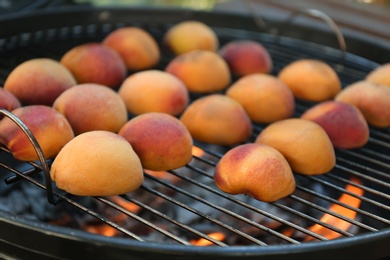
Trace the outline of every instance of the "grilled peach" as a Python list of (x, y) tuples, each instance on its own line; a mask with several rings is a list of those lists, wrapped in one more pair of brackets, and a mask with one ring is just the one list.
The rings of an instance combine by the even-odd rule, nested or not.
[[(57, 155), (64, 145), (70, 141), (75, 136), (70, 125), (64, 116), (50, 107), (41, 105), (32, 105), (17, 108), (11, 112), (22, 121), (28, 128), (37, 140), (46, 158), (51, 158)], [(3, 143), (11, 152), (16, 159), (23, 161), (34, 161), (39, 159), (38, 155), (35, 150), (32, 144), (25, 133), (10, 119), (5, 117), (0, 122), (0, 143)]]
[(273, 147), (282, 153), (289, 163), (293, 171), (307, 175), (315, 175), (327, 173), (329, 171), (335, 166), (335, 154), (333, 146), (330, 139), (324, 129), (319, 125), (309, 120), (294, 118), (277, 121), (267, 126), (258, 136), (255, 141), (257, 143), (265, 144)]
[(313, 121), (320, 125), (326, 132), (330, 138), (334, 147), (346, 149), (351, 149), (363, 146), (368, 142), (369, 136), (369, 130), (367, 122), (360, 110), (356, 107), (347, 103), (331, 100), (333, 101), (324, 101), (306, 110), (301, 116), (301, 118)]
[(169, 29), (164, 36), (163, 42), (164, 46), (177, 55), (187, 52), (195, 50), (206, 50), (216, 52), (219, 46), (219, 41), (214, 31), (206, 24), (202, 22), (193, 20), (189, 20), (187, 21), (179, 22)]
[(295, 180), (288, 162), (280, 152), (268, 145), (252, 143), (248, 143), (236, 147), (228, 151), (220, 160), (215, 168), (214, 181), (218, 188), (227, 193), (234, 194), (247, 194), (261, 201), (270, 202), (278, 200), (291, 194), (295, 189)]
[(124, 62), (117, 52), (110, 48), (100, 43), (88, 43), (76, 46), (66, 52), (62, 57), (60, 61), (63, 65), (69, 69), (76, 79), (79, 84), (84, 83), (95, 83), (107, 86), (113, 88), (118, 86), (122, 83), (126, 76), (127, 71)]
[(249, 40), (236, 40), (230, 42), (223, 46), (220, 51), (220, 55), (226, 60), (233, 75), (235, 75), (239, 77), (251, 74), (258, 73), (271, 73), (273, 66), (273, 64), (270, 53), (268, 51), (263, 45), (258, 42)]
[(103, 41), (104, 45), (108, 46), (117, 51), (124, 61), (128, 70), (134, 71), (151, 68), (156, 65), (159, 61), (160, 57), (160, 51), (157, 43), (155, 39), (144, 29), (132, 26), (117, 29), (107, 35)]
[(38, 58), (34, 59), (28, 60), (20, 64), (15, 68), (12, 71), (8, 76), (4, 84), (4, 88), (13, 94), (24, 105), (31, 105), (38, 104), (51, 106), (56, 98), (64, 91), (77, 84), (76, 80), (68, 69), (56, 60), (45, 58)]
[(120, 129), (119, 134), (129, 142), (139, 157), (144, 168), (149, 170), (160, 171), (170, 170), (181, 167), (188, 163), (192, 158), (192, 148), (193, 142), (190, 134), (185, 126), (180, 120), (173, 116), (165, 113), (153, 112), (138, 115), (130, 120)]

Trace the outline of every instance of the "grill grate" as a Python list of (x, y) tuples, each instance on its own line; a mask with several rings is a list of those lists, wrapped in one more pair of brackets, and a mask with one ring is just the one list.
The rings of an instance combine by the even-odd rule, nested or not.
[[(181, 185), (176, 185), (166, 179), (162, 179), (145, 172), (146, 181), (137, 192), (116, 197), (139, 208), (136, 214), (110, 198), (97, 197), (91, 198), (92, 204), (79, 198), (55, 189), (52, 194), (63, 204), (67, 203), (98, 220), (97, 225), (106, 224), (119, 232), (118, 236), (126, 237), (143, 242), (158, 242), (180, 244), (190, 246), (193, 240), (205, 239), (213, 245), (224, 247), (228, 246), (241, 245), (301, 244), (310, 241), (323, 241), (330, 240), (325, 235), (317, 233), (310, 228), (316, 225), (324, 226), (330, 230), (339, 233), (341, 237), (350, 237), (369, 232), (377, 232), (390, 227), (389, 187), (390, 151), (390, 129), (379, 129), (371, 128), (369, 143), (361, 149), (349, 150), (336, 149), (337, 163), (334, 169), (328, 174), (319, 176), (303, 176), (295, 173), (297, 184), (296, 191), (287, 198), (271, 203), (256, 202), (245, 196), (233, 196), (225, 194), (212, 185), (213, 170), (220, 158), (229, 148), (198, 143), (194, 144), (205, 152), (203, 156), (194, 156), (192, 162), (180, 169), (170, 171), (166, 173), (169, 178), (177, 178)], [(15, 66), (25, 60), (37, 57), (50, 57), (58, 60), (65, 51), (80, 43), (101, 40), (107, 33), (121, 26), (132, 25), (141, 27), (150, 32), (160, 42), (164, 33), (171, 24), (129, 23), (106, 23), (62, 27), (23, 33), (0, 39), (0, 86)], [(274, 62), (274, 74), (294, 59), (315, 58), (323, 60), (335, 68), (344, 86), (361, 79), (379, 64), (348, 53), (341, 65), (342, 51), (312, 43), (283, 37), (276, 38), (270, 34), (253, 31), (214, 26), (222, 44), (235, 39), (250, 39), (260, 41), (269, 50)], [(30, 182), (43, 190), (47, 190), (47, 186), (41, 177), (43, 166), (38, 162), (27, 163), (13, 162), (6, 148), (0, 147), (0, 167), (5, 169), (5, 182), (10, 185), (22, 181)], [(111, 216), (112, 211), (126, 215), (128, 220), (144, 227), (141, 232), (139, 227), (131, 229)], [(345, 230), (322, 220), (324, 215), (350, 223), (351, 228)], [(357, 213), (357, 217), (352, 219), (330, 210), (330, 205), (337, 205)], [(344, 194), (361, 201), (361, 205), (356, 208), (338, 200)], [(314, 104), (297, 100), (296, 117)], [(162, 69), (172, 57), (165, 53), (158, 68)], [(225, 238), (221, 241), (210, 235), (215, 231), (225, 233)], [(252, 137), (253, 139), (266, 125), (255, 125)], [(361, 191), (362, 195), (349, 191), (347, 185)], [(151, 203), (150, 200), (163, 202), (167, 208)], [(105, 211), (99, 212), (100, 208), (111, 209), (110, 214)], [(145, 194), (149, 197), (149, 201), (143, 201)]]

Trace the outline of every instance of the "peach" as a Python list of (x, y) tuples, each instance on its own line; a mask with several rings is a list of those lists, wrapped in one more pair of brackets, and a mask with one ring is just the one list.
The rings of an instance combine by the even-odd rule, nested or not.
[(351, 84), (345, 87), (335, 98), (335, 100), (348, 103), (356, 106), (363, 114), (369, 125), (382, 128), (389, 127), (390, 125), (390, 88), (384, 85), (362, 80)]
[[(21, 103), (20, 102), (13, 94), (1, 87), (0, 88), (0, 108), (2, 108), (6, 110), (11, 111), (19, 107), (21, 107)], [(0, 120), (4, 117), (2, 116), (4, 115), (0, 114)]]
[(76, 135), (89, 131), (96, 130), (105, 130), (117, 133), (123, 125), (127, 122), (128, 116), (125, 104), (121, 97), (112, 89), (106, 86), (93, 83), (85, 83), (77, 85), (61, 94), (54, 102), (53, 107), (54, 108), (65, 116), (69, 122)]
[(289, 163), (293, 171), (306, 175), (315, 175), (327, 173), (329, 171), (335, 166), (335, 152), (330, 139), (324, 129), (318, 124), (308, 120), (297, 118), (291, 118), (278, 121), (269, 125), (261, 132), (259, 134), (255, 141), (257, 143), (265, 144), (273, 147), (283, 154)]
[(220, 50), (220, 55), (226, 60), (233, 75), (240, 77), (243, 76), (256, 73), (269, 73), (272, 71), (273, 65), (272, 59), (270, 54), (266, 48), (261, 44), (255, 41), (247, 40), (234, 40), (224, 45)]
[(186, 21), (180, 22), (170, 28), (165, 34), (163, 40), (163, 45), (177, 55), (187, 52), (195, 50), (206, 50), (216, 52), (219, 46), (219, 41), (217, 36), (213, 29), (206, 24), (202, 22), (193, 20)]
[(120, 87), (119, 92), (118, 92), (124, 101), (129, 112), (137, 115), (149, 112), (161, 112), (170, 114), (176, 116), (183, 112), (189, 102), (189, 93), (183, 82), (173, 75), (163, 71), (155, 70), (148, 70), (139, 72), (133, 74), (127, 78)]
[(278, 76), (288, 87), (290, 87), (295, 97), (304, 100), (318, 102), (333, 99), (341, 89), (341, 82), (335, 70), (329, 65), (323, 61), (311, 59), (302, 59), (293, 62), (284, 67), (279, 73)]
[(381, 84), (390, 87), (390, 63), (385, 63), (387, 64), (383, 64), (372, 71), (366, 76), (365, 80), (375, 83)]
[[(42, 105), (31, 105), (17, 108), (11, 112), (24, 123), (34, 136), (42, 150), (43, 154), (46, 158), (51, 158), (57, 155), (61, 148), (73, 138), (74, 134), (70, 125), (64, 116), (50, 107)], [(0, 122), (0, 143), (3, 143), (11, 152), (15, 159), (23, 161), (32, 161), (39, 160), (38, 155), (29, 139), (19, 126), (18, 126), (10, 119), (5, 117)]]
[(124, 61), (128, 69), (133, 71), (151, 68), (156, 65), (159, 61), (160, 57), (160, 52), (159, 47), (155, 39), (145, 30), (137, 27), (130, 26), (117, 29), (110, 33), (104, 38), (103, 43), (104, 45), (108, 46), (117, 51)]
[(123, 137), (111, 132), (98, 130), (84, 133), (77, 136), (65, 145), (53, 162), (50, 173), (52, 180), (56, 183), (57, 187), (66, 191), (74, 195), (83, 196), (107, 196), (123, 194), (136, 190), (142, 183), (144, 179), (142, 166), (140, 160), (129, 143)]
[(206, 143), (222, 145), (231, 145), (240, 143), (246, 141), (250, 136), (252, 132), (252, 125), (249, 117), (242, 106), (236, 101), (222, 94), (212, 94), (198, 99), (190, 104), (183, 113), (180, 119), (188, 129), (194, 139)]
[(68, 69), (60, 63), (55, 60), (44, 58), (38, 58), (34, 59), (28, 60), (20, 64), (10, 72), (4, 84), (4, 88), (13, 94), (24, 105), (30, 105), (37, 104), (51, 106), (56, 98), (64, 91), (77, 84), (76, 80)]
[(268, 123), (291, 117), (295, 110), (295, 100), (291, 90), (280, 80), (277, 77), (265, 74), (251, 74), (241, 78), (230, 86), (226, 91), (226, 95), (237, 101), (242, 105), (252, 121), (259, 123)]
[(313, 121), (320, 125), (326, 132), (330, 138), (334, 147), (346, 149), (351, 149), (364, 146), (368, 142), (369, 136), (369, 128), (366, 120), (360, 110), (356, 107), (347, 103), (331, 100), (333, 101), (324, 101), (306, 110), (301, 116), (301, 118)]
[(139, 157), (144, 168), (153, 171), (164, 171), (179, 168), (191, 161), (192, 157), (192, 150), (193, 142), (190, 134), (185, 126), (180, 120), (173, 116), (165, 113), (152, 112), (139, 115), (128, 121), (118, 133), (127, 140), (132, 146), (134, 150)]
[(270, 202), (278, 200), (291, 194), (295, 189), (295, 181), (290, 165), (280, 152), (268, 145), (252, 143), (247, 143), (231, 149), (222, 157), (215, 168), (214, 181), (218, 188), (227, 193), (232, 194), (246, 194), (251, 196), (260, 201)]
[(104, 85), (113, 88), (119, 86), (125, 78), (127, 73), (126, 66), (124, 62), (117, 52), (105, 45), (98, 43), (88, 43), (76, 46), (66, 52), (62, 57), (60, 61), (63, 65), (69, 69), (76, 79), (79, 84), (84, 83), (94, 83)]
[(164, 71), (172, 74), (182, 80), (190, 92), (197, 93), (210, 93), (223, 90), (228, 87), (231, 81), (231, 76), (228, 65), (224, 59), (216, 53), (214, 52), (202, 50), (195, 50), (180, 55), (171, 60)]

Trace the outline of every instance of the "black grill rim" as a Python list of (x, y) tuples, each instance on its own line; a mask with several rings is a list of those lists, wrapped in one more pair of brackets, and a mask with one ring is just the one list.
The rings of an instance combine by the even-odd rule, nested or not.
[[(319, 259), (326, 259), (330, 256), (344, 256), (351, 253), (352, 248), (353, 253), (362, 257), (377, 258), (389, 255), (390, 251), (386, 243), (390, 237), (390, 229), (383, 230), (350, 238), (346, 238), (318, 243), (306, 243), (298, 245), (281, 245), (261, 247), (240, 247), (218, 248), (220, 247), (204, 248), (190, 247), (179, 245), (164, 245), (156, 243), (142, 243), (120, 238), (110, 238), (70, 229), (42, 224), (11, 214), (0, 211), (0, 226), (2, 230), (0, 237), (0, 242), (5, 244), (12, 243), (28, 250), (40, 250), (47, 255), (58, 256), (58, 246), (67, 245), (80, 248), (93, 254), (99, 258), (106, 254), (120, 257), (123, 252), (126, 257), (129, 252), (134, 252), (134, 259), (147, 257), (148, 254), (162, 256), (194, 259), (200, 256), (212, 256), (218, 258), (245, 256), (249, 259), (261, 256), (275, 256), (271, 259), (281, 259), (292, 255), (299, 256), (315, 251)], [(134, 12), (134, 19), (147, 19), (151, 14), (162, 16), (168, 23), (186, 19), (198, 19), (226, 25), (239, 28), (244, 19), (255, 31), (256, 27), (251, 18), (223, 13), (222, 15), (228, 22), (222, 21), (216, 21), (214, 16), (207, 12), (195, 11), (172, 9), (162, 11), (142, 8), (138, 9), (110, 9), (78, 8), (63, 9), (59, 11), (53, 10), (46, 10), (33, 13), (21, 13), (5, 16), (0, 19), (0, 23), (6, 25), (1, 30), (1, 36), (14, 35), (15, 31), (32, 30), (40, 26), (47, 28), (72, 25), (75, 21), (79, 24), (84, 22), (88, 24), (90, 20), (105, 21), (98, 18), (104, 13), (115, 13), (116, 17), (109, 17), (116, 19), (129, 15), (129, 12)], [(45, 244), (43, 249), (39, 249), (42, 245), (36, 243), (37, 237), (48, 238), (53, 244)], [(30, 234), (21, 239), (18, 231), (25, 232), (27, 229)], [(369, 45), (374, 43), (361, 42), (361, 44)], [(380, 47), (376, 46), (376, 51), (381, 52)], [(380, 57), (370, 59), (379, 61)], [(71, 13), (72, 19), (68, 20)]]

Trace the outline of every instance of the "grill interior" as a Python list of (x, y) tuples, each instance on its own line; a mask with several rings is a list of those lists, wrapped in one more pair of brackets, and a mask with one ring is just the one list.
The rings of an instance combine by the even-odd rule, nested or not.
[[(203, 238), (207, 244), (223, 247), (241, 245), (269, 245), (298, 244), (330, 240), (327, 236), (312, 229), (316, 224), (337, 233), (337, 237), (357, 237), (363, 234), (388, 230), (390, 223), (390, 196), (388, 192), (390, 187), (390, 130), (371, 128), (369, 143), (362, 148), (351, 150), (336, 149), (337, 163), (333, 170), (322, 176), (306, 176), (295, 174), (297, 185), (296, 191), (286, 198), (272, 203), (263, 203), (246, 196), (232, 196), (219, 191), (213, 183), (213, 170), (221, 156), (231, 148), (195, 142), (195, 146), (204, 150), (203, 155), (194, 155), (193, 160), (185, 167), (159, 175), (145, 172), (145, 182), (139, 190), (128, 194), (109, 198), (99, 197), (75, 197), (45, 183), (43, 168), (41, 162), (25, 163), (15, 161), (5, 147), (0, 147), (0, 175), (7, 185), (1, 184), (3, 196), (10, 200), (9, 194), (30, 185), (32, 193), (20, 197), (22, 201), (35, 200), (45, 212), (38, 216), (31, 213), (23, 213), (36, 220), (54, 225), (64, 225), (61, 220), (65, 221), (67, 227), (86, 230), (86, 226), (94, 226), (94, 231), (108, 225), (114, 230), (115, 236), (143, 242), (152, 242), (190, 246)], [(28, 59), (39, 57), (59, 58), (72, 47), (85, 42), (100, 41), (103, 37), (116, 28), (129, 25), (143, 28), (152, 34), (159, 43), (167, 29), (175, 23), (168, 21), (134, 21), (125, 19), (119, 22), (107, 20), (44, 29), (19, 32), (0, 39), (0, 86), (15, 66)], [(245, 23), (239, 28), (224, 27), (220, 21), (217, 26), (211, 25), (219, 37), (221, 45), (236, 39), (252, 39), (260, 42), (270, 51), (274, 64), (274, 76), (287, 64), (296, 59), (311, 58), (323, 60), (335, 68), (344, 86), (364, 78), (367, 73), (379, 65), (364, 58), (329, 47), (292, 38), (280, 37), (257, 30), (244, 29)], [(338, 205), (356, 213), (356, 217), (350, 218), (330, 210), (331, 205)], [(314, 104), (297, 100), (295, 116), (297, 117)], [(323, 215), (349, 223), (347, 229), (324, 221)], [(362, 202), (357, 206), (351, 206), (339, 201), (341, 197), (348, 196)], [(163, 69), (173, 56), (163, 51), (163, 58), (156, 68)], [(266, 125), (256, 124), (251, 139), (247, 141), (251, 143)], [(126, 214), (126, 221), (116, 219), (117, 214)], [(216, 232), (225, 234), (223, 239), (213, 237)], [(47, 197), (56, 201), (54, 206), (47, 202)], [(21, 214), (17, 209), (10, 213)], [(197, 99), (199, 95), (193, 95), (191, 99)], [(45, 161), (50, 168), (51, 160)], [(30, 211), (39, 211), (28, 206)], [(129, 210), (129, 206), (137, 211)]]

